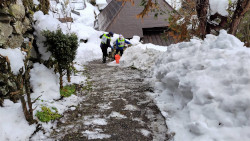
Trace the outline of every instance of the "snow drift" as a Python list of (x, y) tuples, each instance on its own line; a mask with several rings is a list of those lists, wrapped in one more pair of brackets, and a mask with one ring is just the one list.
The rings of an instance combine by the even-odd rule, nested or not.
[(245, 45), (235, 37), (222, 30), (219, 36), (208, 35), (204, 41), (195, 39), (190, 41), (172, 45), (157, 59), (154, 69), (154, 76), (156, 80), (156, 88), (159, 89), (159, 96), (155, 95), (158, 104), (166, 118), (167, 125), (172, 132), (176, 132), (175, 137), (176, 141), (191, 140), (207, 141), (218, 140), (230, 140), (234, 141), (237, 140), (246, 141), (250, 139), (250, 120), (250, 97), (249, 93), (250, 89), (250, 50), (242, 45)]

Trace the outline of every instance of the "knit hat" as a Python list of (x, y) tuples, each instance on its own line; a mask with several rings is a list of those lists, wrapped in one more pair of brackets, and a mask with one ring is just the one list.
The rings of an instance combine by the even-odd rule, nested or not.
[(122, 39), (123, 39), (123, 37), (120, 33), (119, 38)]
[(112, 38), (113, 36), (113, 32), (109, 32), (109, 34)]

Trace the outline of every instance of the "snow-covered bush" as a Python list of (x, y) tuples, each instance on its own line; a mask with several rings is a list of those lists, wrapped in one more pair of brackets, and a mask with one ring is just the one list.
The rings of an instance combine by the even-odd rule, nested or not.
[(55, 59), (57, 67), (57, 69), (60, 75), (60, 87), (62, 90), (63, 86), (63, 79), (62, 81), (63, 73), (64, 71), (68, 71), (67, 72), (68, 81), (70, 82), (70, 75), (72, 70), (69, 69), (72, 67), (72, 63), (75, 58), (78, 45), (78, 39), (77, 35), (73, 33), (69, 34), (64, 34), (61, 29), (59, 29), (55, 31), (50, 31), (48, 30), (43, 32), (43, 36), (44, 35), (46, 39), (44, 42), (45, 45), (48, 46), (48, 51), (50, 51)]

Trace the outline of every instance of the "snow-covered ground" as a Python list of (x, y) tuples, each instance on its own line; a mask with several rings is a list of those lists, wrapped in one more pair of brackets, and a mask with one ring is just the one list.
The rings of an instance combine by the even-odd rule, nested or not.
[[(249, 93), (250, 87), (250, 52), (249, 48), (244, 47), (242, 43), (235, 37), (226, 33), (223, 29), (219, 36), (207, 35), (206, 40), (193, 39), (189, 42), (185, 42), (172, 45), (168, 47), (158, 46), (151, 44), (141, 44), (137, 35), (129, 41), (135, 45), (126, 50), (123, 55), (118, 66), (124, 67), (133, 66), (143, 70), (148, 70), (152, 76), (150, 80), (155, 89), (155, 93), (148, 93), (155, 101), (165, 117), (170, 132), (175, 133), (174, 140), (179, 141), (211, 141), (215, 140), (222, 141), (236, 141), (234, 140), (246, 141), (250, 141), (250, 97)], [(54, 74), (53, 70), (45, 67), (44, 65), (36, 63), (31, 71), (31, 85), (33, 89), (32, 99), (42, 96), (34, 105), (39, 107), (34, 111), (40, 110), (41, 106), (56, 107), (61, 115), (66, 110), (75, 106), (81, 101), (78, 96), (74, 95), (59, 101), (54, 101), (60, 97), (58, 79), (58, 75)], [(75, 60), (75, 66), (78, 70), (83, 69), (83, 64), (95, 59), (101, 59), (102, 55), (99, 45), (100, 41), (99, 36), (104, 32), (94, 30), (94, 12), (98, 14), (99, 10), (87, 2), (85, 10), (79, 10), (82, 16), (72, 15), (75, 21), (71, 26), (71, 32), (75, 32), (80, 39), (88, 40), (88, 43), (80, 43)], [(35, 130), (35, 125), (28, 125), (22, 112), (20, 102), (14, 103), (8, 100), (4, 100), (4, 107), (0, 107), (0, 139), (13, 141), (20, 140), (28, 140), (31, 135)], [(54, 31), (58, 27), (62, 28), (63, 32), (68, 32), (67, 25), (59, 22), (52, 13), (45, 15), (41, 12), (36, 12), (33, 17), (36, 21), (34, 25), (36, 32), (34, 33), (38, 38), (38, 46), (44, 60), (49, 59), (50, 55), (46, 50), (42, 42), (45, 38), (40, 35), (41, 31), (46, 29)], [(18, 49), (0, 49), (0, 54), (8, 56), (10, 60), (13, 73), (18, 73), (17, 70), (23, 66), (23, 62), (17, 62), (11, 60), (19, 60), (24, 58), (25, 54)], [(57, 124), (50, 122), (41, 124), (48, 134), (39, 132), (31, 139), (35, 140), (41, 140), (49, 134), (51, 128)], [(77, 73), (73, 78), (72, 82), (77, 83), (84, 83), (87, 78)], [(124, 118), (116, 113), (112, 113), (112, 116)], [(86, 132), (91, 138), (95, 133)], [(114, 41), (118, 36), (116, 33), (112, 39)], [(148, 131), (140, 131), (147, 135)], [(115, 61), (108, 64), (113, 66)], [(61, 8), (57, 4), (52, 6)], [(215, 7), (214, 11), (221, 9)], [(128, 108), (137, 108), (128, 106)], [(100, 123), (104, 124), (105, 120)], [(96, 121), (88, 121), (91, 123)]]

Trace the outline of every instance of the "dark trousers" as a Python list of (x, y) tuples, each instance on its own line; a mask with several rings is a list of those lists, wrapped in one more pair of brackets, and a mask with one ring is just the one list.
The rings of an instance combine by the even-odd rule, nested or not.
[(123, 53), (123, 49), (116, 49), (116, 53), (117, 55), (120, 50), (120, 54), (122, 57)]
[(106, 61), (107, 53), (107, 47), (101, 47), (103, 55), (103, 63), (107, 62)]

